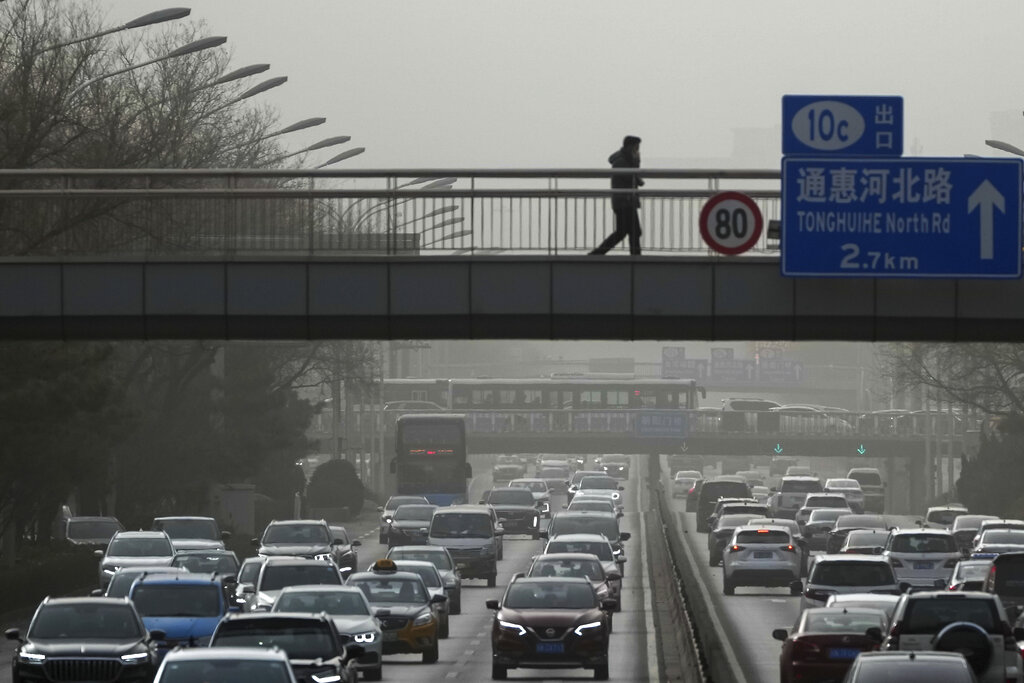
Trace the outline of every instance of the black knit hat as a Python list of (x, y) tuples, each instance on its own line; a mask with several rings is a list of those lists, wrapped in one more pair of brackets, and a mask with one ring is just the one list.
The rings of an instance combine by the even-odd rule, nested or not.
[(626, 135), (623, 141), (623, 146), (636, 145), (641, 144), (641, 140), (638, 136)]

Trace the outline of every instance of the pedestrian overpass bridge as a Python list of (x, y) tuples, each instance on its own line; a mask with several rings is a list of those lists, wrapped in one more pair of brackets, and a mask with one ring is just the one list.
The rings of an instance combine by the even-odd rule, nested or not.
[(585, 255), (612, 229), (607, 170), (420, 170), (369, 171), (123, 170), (0, 171), (0, 339), (303, 338), (418, 338), (912, 340), (988, 341), (1024, 339), (1024, 284), (1020, 281), (785, 278), (779, 274), (779, 236), (763, 235), (750, 253), (732, 257), (714, 256), (700, 241), (698, 219), (703, 202), (719, 190), (736, 189), (753, 196), (768, 222), (779, 216), (779, 171), (642, 170), (649, 189), (641, 190), (644, 257)]

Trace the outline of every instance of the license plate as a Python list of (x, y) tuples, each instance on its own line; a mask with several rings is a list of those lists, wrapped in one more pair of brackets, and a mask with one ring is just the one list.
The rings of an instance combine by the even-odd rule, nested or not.
[(912, 567), (916, 570), (927, 570), (932, 569), (934, 563), (930, 562), (914, 562)]
[(831, 659), (854, 659), (859, 655), (860, 650), (853, 648), (830, 648), (827, 656)]
[(564, 653), (564, 643), (538, 643), (536, 646), (536, 652), (544, 654), (559, 654)]
[(383, 633), (383, 641), (395, 641), (399, 638), (397, 632), (385, 631)]
[(756, 551), (752, 554), (755, 559), (770, 559), (773, 557), (773, 553), (770, 551)]

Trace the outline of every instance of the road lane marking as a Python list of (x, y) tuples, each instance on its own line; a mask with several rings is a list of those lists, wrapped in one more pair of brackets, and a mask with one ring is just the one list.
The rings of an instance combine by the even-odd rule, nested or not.
[(458, 677), (460, 672), (456, 671), (451, 671), (446, 674), (446, 678), (449, 679), (454, 679)]
[[(647, 544), (647, 530), (646, 515), (640, 514), (641, 560), (647, 585), (643, 588), (643, 602), (646, 633), (648, 680), (658, 680), (660, 676), (657, 658), (657, 642), (654, 635), (655, 631), (653, 619), (653, 610), (651, 596), (652, 581), (651, 576), (652, 569), (648, 561)], [(650, 504), (649, 496), (644, 496), (648, 499), (645, 504)], [(633, 500), (639, 499), (638, 494)], [(638, 505), (638, 509), (642, 506)]]

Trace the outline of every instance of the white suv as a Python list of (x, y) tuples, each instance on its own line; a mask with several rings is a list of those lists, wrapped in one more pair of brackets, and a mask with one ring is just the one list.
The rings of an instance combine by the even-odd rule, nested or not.
[(814, 494), (808, 494), (802, 505), (797, 511), (794, 518), (801, 527), (806, 523), (813, 509), (823, 508), (848, 510), (847, 514), (853, 513), (846, 499), (843, 495), (834, 493), (816, 493)]
[(889, 563), (879, 556), (860, 555), (856, 554), (832, 555), (816, 555), (810, 569), (801, 600), (801, 610), (812, 607), (824, 607), (830, 595), (852, 593), (874, 593), (900, 595), (901, 589)]
[(949, 530), (939, 529), (916, 528), (916, 529), (894, 529), (888, 537), (882, 557), (890, 563), (899, 581), (909, 583), (912, 587), (930, 589), (943, 587), (947, 584), (958, 561), (962, 558), (962, 554), (953, 535)]
[(782, 526), (738, 526), (723, 551), (723, 594), (732, 595), (736, 586), (789, 586), (792, 595), (799, 595), (802, 588), (800, 581), (802, 561), (802, 551), (794, 541), (789, 530)]
[(1024, 629), (1011, 628), (1001, 601), (995, 595), (978, 592), (927, 591), (902, 596), (894, 612), (889, 635), (881, 647), (885, 650), (950, 650), (962, 653), (972, 667), (980, 683), (1011, 683), (1024, 681), (1022, 676), (1021, 655), (1016, 641), (1024, 638)]

